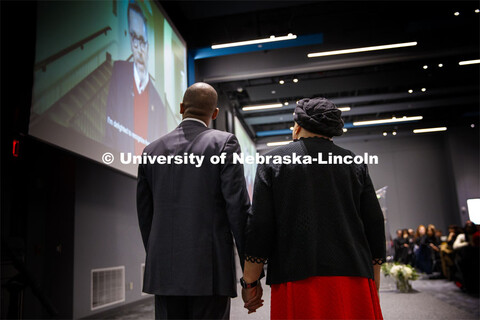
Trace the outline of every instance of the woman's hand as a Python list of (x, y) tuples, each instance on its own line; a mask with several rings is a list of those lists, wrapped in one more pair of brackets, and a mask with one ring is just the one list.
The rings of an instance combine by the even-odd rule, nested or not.
[(260, 282), (259, 281), (258, 285), (252, 288), (248, 289), (243, 288), (242, 291), (242, 298), (245, 304), (244, 305), (245, 308), (248, 309), (248, 314), (255, 312), (258, 308), (262, 307), (263, 305), (264, 300), (261, 299), (263, 294), (263, 290)]
[[(242, 298), (245, 303), (244, 307), (249, 310), (249, 314), (256, 311), (259, 307), (263, 306), (263, 301), (261, 298), (263, 294), (263, 290), (260, 281), (255, 287), (248, 289), (242, 288)], [(260, 278), (261, 273), (263, 269), (264, 263), (254, 263), (249, 261), (245, 261), (243, 278), (247, 283), (251, 283)]]

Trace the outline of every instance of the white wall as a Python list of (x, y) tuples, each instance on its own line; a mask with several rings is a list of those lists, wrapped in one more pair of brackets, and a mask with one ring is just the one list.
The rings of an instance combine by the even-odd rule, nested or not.
[(454, 223), (461, 223), (456, 208), (456, 195), (451, 166), (448, 159), (448, 151), (445, 141), (446, 135), (441, 133), (436, 134), (381, 137), (377, 139), (349, 141), (347, 137), (336, 140), (337, 144), (358, 154), (368, 153), (378, 155), (380, 164), (368, 166), (376, 190), (388, 185), (387, 197), (387, 216), (393, 237), (396, 229), (403, 228), (415, 228), (420, 224), (433, 224), (445, 233), (448, 225)]

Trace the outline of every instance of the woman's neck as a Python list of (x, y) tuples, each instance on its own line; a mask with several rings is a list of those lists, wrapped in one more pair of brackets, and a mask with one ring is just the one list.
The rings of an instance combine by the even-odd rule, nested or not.
[(314, 133), (307, 130), (303, 128), (302, 129), (298, 135), (297, 137), (298, 139), (302, 138), (306, 138), (317, 137), (329, 140), (332, 140), (332, 138), (319, 134)]

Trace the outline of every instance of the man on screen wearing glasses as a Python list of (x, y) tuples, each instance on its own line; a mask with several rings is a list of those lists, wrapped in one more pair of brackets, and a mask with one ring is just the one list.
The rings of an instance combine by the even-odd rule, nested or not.
[(166, 114), (163, 102), (153, 84), (148, 71), (148, 53), (149, 47), (146, 20), (141, 8), (135, 2), (130, 2), (128, 6), (128, 22), (130, 42), (132, 53), (133, 61), (114, 61), (113, 70), (107, 100), (105, 142), (109, 147), (122, 152), (131, 152), (139, 155), (147, 144), (156, 139), (167, 132), (166, 119)]

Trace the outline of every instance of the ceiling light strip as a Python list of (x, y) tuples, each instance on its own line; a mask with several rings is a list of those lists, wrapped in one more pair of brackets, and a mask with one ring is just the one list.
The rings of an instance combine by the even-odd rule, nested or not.
[(434, 128), (430, 128), (418, 129), (414, 129), (413, 132), (416, 133), (426, 133), (433, 132), (446, 131), (447, 129), (447, 127), (436, 127)]
[(407, 42), (405, 43), (401, 43), (384, 45), (365, 47), (350, 49), (339, 50), (322, 52), (313, 53), (309, 53), (307, 56), (310, 58), (317, 57), (334, 55), (347, 54), (353, 53), (373, 51), (380, 50), (391, 49), (405, 47), (416, 46), (418, 42)]
[(235, 47), (248, 45), (265, 43), (281, 41), (297, 39), (297, 36), (290, 33), (288, 34), (289, 35), (276, 37), (277, 36), (271, 36), (268, 38), (261, 39), (251, 40), (236, 42), (222, 44), (212, 45), (211, 48), (214, 49), (218, 49), (231, 47)]
[(265, 109), (280, 108), (284, 105), (281, 103), (277, 103), (275, 104), (258, 105), (250, 106), (246, 106), (241, 109), (244, 111), (248, 111)]
[(406, 116), (402, 118), (397, 118), (393, 117), (390, 119), (383, 119), (377, 120), (363, 121), (353, 122), (354, 127), (355, 126), (370, 125), (378, 124), (395, 123), (399, 122), (416, 121), (421, 120), (424, 118), (422, 116), (406, 117)]
[(475, 59), (477, 60), (473, 60), (461, 61), (460, 60), (459, 65), (465, 65), (476, 64), (480, 63), (480, 59)]
[(267, 146), (271, 147), (276, 146), (286, 145), (292, 142), (293, 141), (280, 141), (278, 142), (271, 142), (267, 143)]

